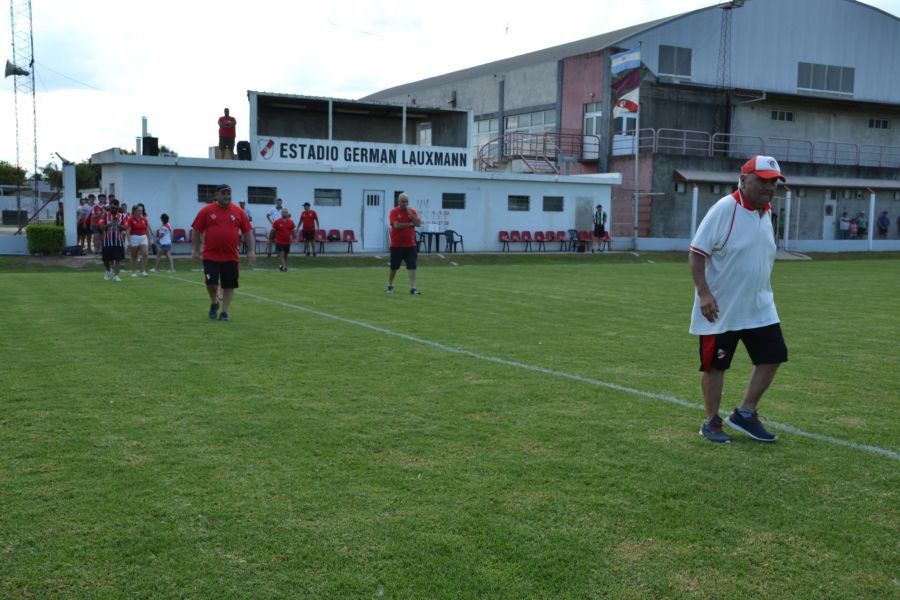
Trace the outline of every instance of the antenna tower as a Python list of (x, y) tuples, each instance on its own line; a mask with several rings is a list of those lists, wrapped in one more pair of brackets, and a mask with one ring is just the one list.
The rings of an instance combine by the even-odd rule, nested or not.
[(716, 83), (719, 88), (726, 89), (731, 87), (731, 33), (732, 9), (736, 7), (734, 2), (724, 2), (718, 6), (722, 11), (721, 19), (719, 51), (718, 58)]
[[(32, 20), (31, 0), (10, 0), (10, 8), (12, 63), (16, 69), (12, 73), (14, 85), (14, 96), (16, 119), (16, 167), (27, 171), (30, 167), (34, 180), (34, 194), (32, 200), (31, 214), (37, 212), (39, 204), (38, 185), (37, 135)], [(21, 200), (20, 189), (17, 185), (17, 210), (21, 211)]]

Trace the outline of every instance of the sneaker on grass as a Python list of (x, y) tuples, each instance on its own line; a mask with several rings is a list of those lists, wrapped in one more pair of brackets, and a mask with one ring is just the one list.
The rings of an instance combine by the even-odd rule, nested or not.
[(122, 281), (119, 275), (114, 275), (112, 279), (112, 280), (116, 282), (120, 282)]
[(769, 432), (763, 427), (757, 411), (747, 411), (736, 408), (730, 416), (724, 421), (732, 428), (742, 432), (759, 441), (768, 442), (773, 442), (777, 439), (776, 435)]
[(412, 288), (411, 290), (410, 288), (410, 294), (418, 296), (423, 294), (416, 288)]
[(699, 434), (708, 440), (713, 442), (724, 443), (729, 443), (732, 438), (723, 432), (722, 420), (717, 414), (714, 418), (705, 420), (703, 422)]
[(229, 319), (229, 317), (227, 313), (226, 312), (222, 312), (219, 316), (219, 320), (222, 321), (228, 321)]
[(104, 277), (105, 278), (103, 279), (107, 281), (111, 279), (112, 275), (110, 271), (105, 271)]
[(391, 294), (392, 294), (394, 290), (394, 286), (392, 285), (388, 285), (386, 289), (386, 293)]
[(219, 304), (218, 303), (214, 303), (210, 305), (209, 312), (209, 318), (212, 319), (216, 319), (219, 306)]

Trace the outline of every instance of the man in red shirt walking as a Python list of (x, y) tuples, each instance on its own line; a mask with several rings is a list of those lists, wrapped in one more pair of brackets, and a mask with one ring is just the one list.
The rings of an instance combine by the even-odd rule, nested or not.
[(291, 245), (295, 238), (295, 224), (291, 218), (290, 212), (286, 208), (282, 210), (282, 217), (276, 220), (272, 225), (277, 254), (280, 263), (279, 270), (283, 272), (287, 271), (286, 260), (289, 254)]
[(420, 226), (421, 221), (416, 211), (409, 207), (409, 199), (407, 193), (401, 193), (398, 197), (398, 206), (392, 209), (389, 216), (390, 230), (390, 262), (389, 283), (386, 290), (390, 295), (394, 289), (393, 282), (402, 262), (406, 264), (412, 295), (421, 295), (416, 286), (416, 277), (417, 249), (415, 239), (415, 227)]
[(252, 265), (255, 261), (255, 256), (250, 223), (243, 210), (231, 204), (231, 187), (225, 184), (217, 186), (213, 202), (202, 207), (192, 224), (193, 232), (192, 238), (193, 246), (192, 258), (195, 262), (201, 257), (200, 246), (201, 236), (203, 241), (202, 257), (206, 285), (210, 300), (209, 319), (216, 319), (219, 306), (217, 298), (218, 289), (221, 284), (222, 290), (222, 310), (218, 317), (221, 321), (229, 321), (228, 310), (234, 295), (234, 289), (238, 287), (238, 245), (242, 234), (247, 248), (247, 261)]
[(314, 240), (316, 231), (319, 227), (319, 222), (317, 214), (314, 210), (311, 210), (309, 201), (303, 204), (304, 209), (299, 218), (300, 222), (299, 226), (301, 237), (304, 243), (305, 255), (309, 255), (316, 256)]
[[(236, 119), (230, 116), (228, 108), (225, 108), (223, 116), (218, 119), (219, 133), (219, 148), (223, 158), (232, 159), (234, 154), (234, 148), (236, 133)], [(229, 154), (227, 157), (224, 150), (228, 150)]]

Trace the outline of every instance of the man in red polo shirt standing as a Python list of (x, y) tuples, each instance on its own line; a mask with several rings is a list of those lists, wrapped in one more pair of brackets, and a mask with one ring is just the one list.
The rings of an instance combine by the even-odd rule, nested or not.
[[(219, 147), (222, 158), (233, 159), (234, 153), (234, 148), (236, 133), (236, 119), (230, 116), (228, 108), (225, 108), (223, 116), (218, 119), (219, 133)], [(228, 150), (228, 155), (224, 154), (226, 149)]]
[(420, 226), (421, 221), (416, 211), (409, 207), (409, 199), (407, 193), (401, 193), (398, 197), (398, 206), (392, 209), (389, 216), (390, 230), (390, 262), (389, 283), (386, 290), (388, 294), (393, 293), (394, 288), (393, 284), (395, 276), (400, 267), (401, 262), (406, 264), (412, 295), (422, 295), (416, 286), (416, 275), (417, 249), (415, 239), (415, 227)]
[(304, 209), (299, 218), (300, 222), (300, 227), (301, 239), (304, 243), (305, 255), (308, 256), (312, 254), (315, 258), (316, 254), (314, 240), (316, 231), (319, 227), (319, 221), (316, 211), (312, 210), (309, 201), (303, 204)]
[(247, 250), (247, 261), (252, 265), (255, 261), (255, 256), (250, 223), (243, 210), (231, 204), (231, 187), (223, 183), (216, 188), (214, 202), (206, 205), (201, 209), (192, 224), (193, 232), (192, 238), (193, 246), (192, 258), (195, 262), (201, 257), (200, 248), (201, 236), (203, 241), (202, 257), (206, 285), (210, 300), (209, 319), (216, 319), (219, 306), (217, 298), (218, 289), (221, 284), (222, 291), (222, 310), (218, 317), (221, 321), (229, 321), (228, 310), (234, 295), (234, 289), (238, 287), (238, 245), (242, 233)]

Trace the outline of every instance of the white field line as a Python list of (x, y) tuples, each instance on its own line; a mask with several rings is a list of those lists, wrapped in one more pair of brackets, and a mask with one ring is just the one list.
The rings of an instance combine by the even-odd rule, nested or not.
[[(450, 353), (466, 356), (479, 360), (503, 365), (605, 388), (649, 399), (658, 400), (694, 410), (702, 411), (704, 407), (699, 404), (680, 399), (669, 395), (641, 390), (580, 375), (478, 353), (465, 349), (449, 346), (361, 321), (347, 318), (302, 306), (269, 298), (249, 292), (237, 290), (236, 294), (287, 308), (304, 312), (328, 319), (364, 328)], [(766, 420), (766, 425), (771, 428), (836, 446), (840, 446), (883, 456), (900, 462), (900, 452), (802, 430), (787, 424)], [(173, 277), (172, 278), (202, 286), (200, 282)]]

